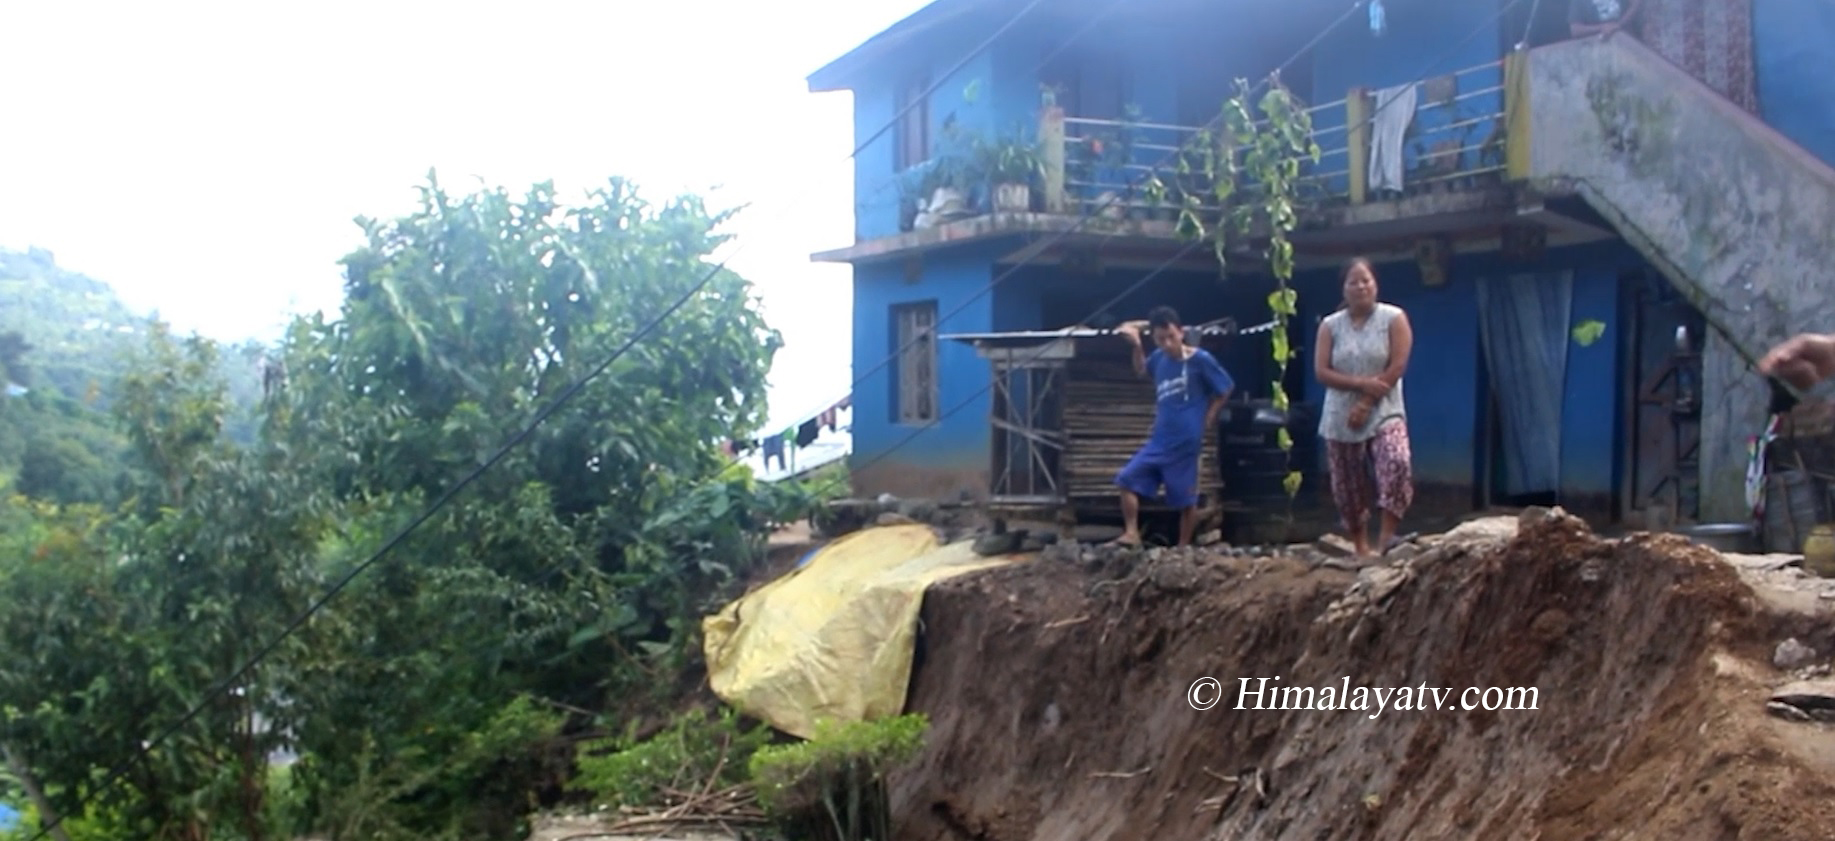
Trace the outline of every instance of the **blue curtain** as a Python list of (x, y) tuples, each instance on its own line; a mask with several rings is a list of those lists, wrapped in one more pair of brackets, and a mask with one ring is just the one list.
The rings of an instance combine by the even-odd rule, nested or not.
[(1482, 344), (1491, 383), (1499, 404), (1507, 494), (1516, 495), (1558, 491), (1560, 478), (1561, 426), (1573, 279), (1571, 273), (1563, 272), (1480, 279), (1477, 287)]

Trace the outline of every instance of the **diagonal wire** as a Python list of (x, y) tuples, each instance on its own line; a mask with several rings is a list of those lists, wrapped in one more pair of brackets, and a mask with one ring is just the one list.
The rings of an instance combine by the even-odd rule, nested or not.
[[(446, 491), (419, 516), (364, 561), (356, 566), (237, 670), (211, 690), (179, 720), (142, 745), (136, 753), (117, 766), (82, 801), (85, 807), (96, 797), (116, 784), (137, 763), (145, 759), (151, 751), (197, 717), (216, 698), (238, 682), (363, 572), (373, 566), (460, 493), (527, 438), (558, 409), (676, 311), (704, 289), (746, 245), (741, 243), (674, 303), (643, 326), (605, 360), (572, 385), (489, 458)], [(934, 83), (858, 147), (848, 157), (855, 157), (958, 71), (991, 46), (1045, 0), (1032, 0)], [(60, 813), (29, 840), (38, 841), (57, 829), (67, 813)]]
[[(1349, 8), (1311, 38), (1250, 91), (1250, 96), (1274, 81), (1281, 71), (1305, 55), (1326, 37), (1367, 4), (1368, 0), (1353, 0)], [(1057, 243), (1081, 231), (1092, 220), (1120, 199), (1121, 190), (1098, 203), (1088, 203), (1072, 225), (1044, 240), (1042, 244), (1033, 248), (1033, 254), (1041, 254)], [(1000, 272), (991, 282), (947, 312), (940, 314), (932, 324), (931, 332), (935, 332), (941, 325), (993, 291), (998, 286), (1029, 263), (1030, 257)], [(921, 333), (902, 344), (864, 373), (857, 374), (842, 397), (848, 395), (869, 378), (897, 360), (904, 352), (926, 339)], [(1174, 149), (1128, 184), (1129, 189), (1137, 187), (1176, 158), (1183, 149)], [(1202, 134), (1214, 128), (1223, 117), (1220, 113), (1194, 134)], [(1118, 234), (1113, 231), (1106, 232), (1098, 244), (1105, 243)], [(1373, 119), (1386, 103), (1370, 115)]]
[[(958, 411), (962, 410), (993, 389), (996, 382), (991, 375), (988, 384), (977, 390), (959, 403), (913, 431), (859, 466), (849, 465), (849, 472), (864, 469), (884, 459)], [(1078, 323), (1086, 323), (1142, 288), (1148, 281), (1169, 269), (1202, 244), (1204, 240), (1200, 239), (1187, 244), (1145, 276), (1139, 279)], [(1452, 56), (1467, 43), (1490, 27), (1505, 14), (1525, 0), (1510, 0), (1493, 15), (1448, 49), (1445, 54), (1426, 66), (1422, 73), (1427, 73)], [(1051, 346), (1051, 342), (1044, 344), (1024, 361), (1038, 361)], [(826, 494), (847, 477), (836, 477), (819, 491)], [(1369, 119), (1373, 120), (1380, 111), (1381, 106), (1372, 112)]]

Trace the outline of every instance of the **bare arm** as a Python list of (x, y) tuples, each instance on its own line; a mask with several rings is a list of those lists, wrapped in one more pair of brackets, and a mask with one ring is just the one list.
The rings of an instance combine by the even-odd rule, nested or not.
[(1404, 374), (1412, 351), (1412, 328), (1405, 312), (1398, 314), (1391, 324), (1389, 332), (1389, 357), (1387, 367), (1375, 377), (1391, 389), (1400, 381)]
[(1121, 325), (1118, 330), (1131, 347), (1131, 363), (1136, 376), (1143, 378), (1147, 377), (1146, 358), (1141, 333), (1147, 323), (1143, 321), (1130, 321)]
[(1210, 401), (1205, 418), (1203, 430), (1207, 433), (1216, 426), (1217, 420), (1229, 397), (1229, 393), (1225, 392)]
[(1355, 390), (1359, 388), (1359, 378), (1340, 373), (1331, 368), (1330, 364), (1333, 342), (1330, 330), (1325, 323), (1321, 322), (1317, 335), (1314, 359), (1314, 375), (1319, 382), (1327, 387), (1345, 390)]

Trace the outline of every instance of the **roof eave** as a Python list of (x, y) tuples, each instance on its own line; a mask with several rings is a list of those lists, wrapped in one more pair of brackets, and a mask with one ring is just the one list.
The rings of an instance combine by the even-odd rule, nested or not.
[(810, 93), (820, 93), (853, 90), (859, 72), (890, 51), (909, 42), (918, 36), (974, 11), (976, 4), (973, 0), (934, 0), (811, 74), (806, 79)]

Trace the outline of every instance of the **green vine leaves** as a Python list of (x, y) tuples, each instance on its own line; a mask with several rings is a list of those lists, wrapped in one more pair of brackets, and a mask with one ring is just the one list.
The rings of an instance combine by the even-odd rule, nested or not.
[[(1294, 251), (1288, 235), (1298, 224), (1299, 186), (1304, 161), (1317, 164), (1321, 155), (1307, 110), (1274, 76), (1258, 101), (1246, 79), (1236, 80), (1236, 94), (1223, 104), (1220, 130), (1200, 129), (1181, 147), (1167, 180), (1155, 174), (1142, 189), (1148, 201), (1178, 208), (1177, 234), (1188, 240), (1209, 239), (1221, 273), (1227, 266), (1231, 252), (1259, 239), (1267, 242), (1263, 254), (1277, 287), (1266, 298), (1274, 323), (1269, 339), (1276, 369), (1270, 385), (1274, 407), (1285, 414), (1291, 403), (1284, 386), (1288, 363), (1296, 356), (1287, 326), (1297, 312), (1297, 292), (1288, 285), (1294, 270)], [(1301, 487), (1301, 473), (1289, 469), (1282, 485), (1291, 502)], [(1285, 427), (1278, 434), (1278, 445), (1290, 457), (1293, 440)]]

